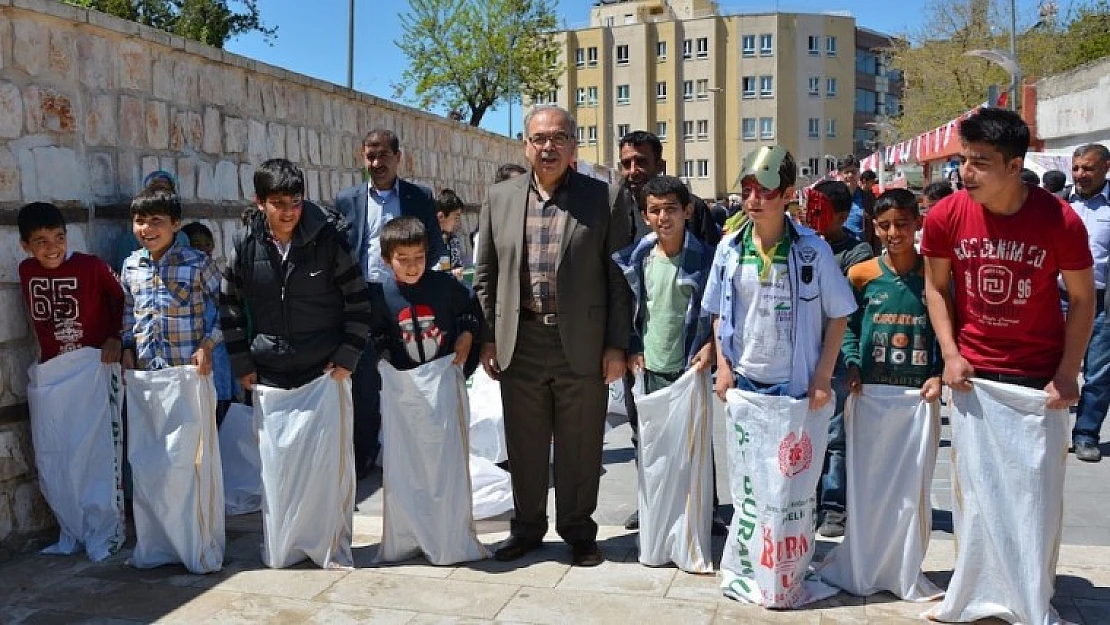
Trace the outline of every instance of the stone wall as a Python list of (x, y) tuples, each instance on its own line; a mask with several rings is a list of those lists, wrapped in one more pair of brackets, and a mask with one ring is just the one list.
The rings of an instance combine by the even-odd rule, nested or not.
[(1045, 141), (1044, 149), (1051, 150), (1072, 148), (1085, 143), (1101, 142), (1110, 146), (1110, 108), (1106, 105), (1110, 98), (1110, 56), (1092, 62), (1071, 71), (1039, 80), (1036, 84), (1037, 96), (1036, 120), (1038, 134)]
[(226, 251), (237, 216), (253, 194), (251, 176), (256, 165), (270, 157), (284, 157), (299, 163), (306, 173), (306, 197), (329, 204), (336, 192), (361, 180), (359, 146), (365, 131), (378, 126), (395, 130), (402, 142), (401, 176), (436, 189), (454, 188), (467, 203), (481, 202), (499, 164), (524, 160), (520, 143), (435, 116), (211, 48), (143, 26), (49, 0), (0, 0), (0, 559), (27, 537), (49, 529), (51, 521), (36, 490), (25, 401), (28, 365), (34, 360), (36, 349), (19, 295), (17, 265), (23, 257), (14, 223), (17, 208), (28, 201), (47, 200), (62, 206), (70, 222), (70, 249), (96, 252), (109, 260), (117, 238), (127, 231), (127, 203), (146, 173), (161, 168), (177, 174), (187, 221), (201, 220), (213, 229), (218, 249)]

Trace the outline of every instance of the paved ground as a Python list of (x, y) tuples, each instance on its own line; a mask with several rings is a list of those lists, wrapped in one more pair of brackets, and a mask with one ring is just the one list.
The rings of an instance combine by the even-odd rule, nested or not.
[[(258, 515), (228, 518), (228, 551), (223, 572), (196, 577), (175, 566), (140, 572), (124, 565), (127, 550), (105, 563), (91, 564), (81, 557), (32, 556), (0, 568), (0, 623), (122, 623), (139, 622), (224, 623), (471, 623), (494, 622), (547, 623), (897, 623), (914, 621), (929, 605), (905, 603), (885, 594), (863, 599), (842, 594), (798, 612), (776, 612), (743, 605), (720, 597), (715, 576), (694, 576), (669, 568), (649, 568), (637, 564), (635, 536), (620, 526), (635, 505), (635, 473), (627, 425), (620, 425), (608, 433), (597, 521), (602, 524), (600, 540), (608, 561), (594, 570), (569, 567), (569, 553), (552, 533), (545, 547), (518, 563), (479, 562), (455, 567), (432, 567), (421, 560), (384, 568), (370, 565), (381, 532), (380, 489), (373, 478), (360, 483), (360, 510), (355, 520), (356, 571), (322, 571), (306, 565), (279, 571), (264, 569), (258, 557), (262, 526)], [(1110, 491), (1110, 462), (1082, 464), (1069, 457), (1065, 504), (1065, 523), (1054, 602), (1065, 619), (1090, 625), (1110, 622), (1110, 516), (1106, 513)], [(944, 440), (934, 488), (934, 534), (925, 563), (925, 571), (939, 585), (947, 584), (954, 555), (950, 527), (947, 444)], [(491, 545), (507, 536), (507, 521), (496, 519), (479, 523), (482, 541)], [(819, 540), (819, 556), (827, 552), (833, 541)], [(713, 545), (719, 561), (723, 540), (717, 539)], [(729, 499), (722, 481), (722, 502)]]

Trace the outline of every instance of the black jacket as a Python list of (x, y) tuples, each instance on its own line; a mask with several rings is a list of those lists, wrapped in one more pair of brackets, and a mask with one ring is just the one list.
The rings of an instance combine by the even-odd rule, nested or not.
[(230, 255), (221, 290), (221, 321), (233, 370), (237, 378), (256, 371), (281, 379), (310, 379), (321, 372), (328, 362), (353, 371), (366, 344), (369, 328), (370, 305), (369, 294), (360, 269), (351, 257), (338, 214), (306, 201), (287, 256), (284, 261), (270, 236), (263, 214), (258, 213)]
[[(712, 248), (716, 247), (723, 236), (704, 200), (695, 195), (691, 194), (691, 200), (693, 204), (693, 211), (691, 216), (686, 222), (686, 229), (700, 241)], [(622, 182), (611, 187), (611, 193), (615, 196), (612, 201), (627, 214), (631, 228), (632, 241), (637, 241), (652, 231), (644, 219), (637, 200), (634, 193), (628, 188), (626, 182)]]

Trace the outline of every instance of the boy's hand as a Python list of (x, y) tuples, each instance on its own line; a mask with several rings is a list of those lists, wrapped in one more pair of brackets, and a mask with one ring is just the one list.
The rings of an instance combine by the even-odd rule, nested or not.
[(956, 390), (967, 392), (971, 390), (971, 385), (970, 380), (975, 374), (974, 369), (966, 359), (958, 354), (949, 358), (945, 358), (945, 362), (942, 379), (945, 384)]
[(848, 366), (847, 377), (847, 383), (850, 393), (858, 395), (862, 390), (862, 382), (861, 373), (859, 367), (853, 364)]
[(703, 346), (695, 355), (691, 360), (690, 364), (691, 368), (699, 372), (707, 370), (710, 366), (713, 358), (713, 344), (710, 342)]
[(1078, 403), (1080, 396), (1078, 382), (1076, 377), (1062, 376), (1058, 374), (1043, 388), (1048, 395), (1046, 403), (1047, 409), (1065, 409)]
[(716, 379), (714, 386), (715, 393), (722, 402), (726, 401), (726, 395), (727, 391), (735, 387), (734, 375), (730, 367), (726, 365), (722, 367), (719, 362), (717, 370)]
[(121, 342), (115, 338), (107, 338), (101, 347), (101, 362), (109, 364), (121, 362)]
[(815, 376), (811, 382), (808, 394), (809, 396), (809, 410), (818, 410), (828, 403), (834, 396), (831, 386), (831, 378), (819, 376)]
[(211, 374), (211, 353), (207, 347), (202, 346), (192, 355), (192, 362), (197, 368), (199, 376), (207, 376)]
[(941, 376), (935, 376), (927, 379), (922, 387), (921, 394), (922, 398), (931, 402), (940, 398), (942, 387)]
[(610, 384), (623, 378), (624, 371), (626, 367), (626, 358), (623, 350), (615, 348), (605, 348), (602, 357), (602, 365), (604, 380), (605, 384)]
[(462, 366), (467, 359), (473, 344), (473, 335), (469, 332), (462, 332), (455, 342), (454, 348), (455, 356), (451, 363)]
[(635, 354), (629, 357), (627, 367), (629, 372), (634, 375), (644, 370), (645, 365), (644, 356), (641, 352), (640, 354)]
[(337, 381), (342, 381), (350, 378), (351, 374), (351, 371), (343, 367), (337, 366), (330, 362), (325, 367), (324, 373), (330, 373), (331, 378)]
[(480, 361), (485, 372), (492, 380), (500, 380), (501, 369), (497, 361), (497, 351), (495, 343), (490, 342), (482, 344), (480, 354)]
[(239, 378), (239, 382), (243, 389), (249, 392), (253, 391), (254, 387), (257, 383), (258, 377), (256, 372), (252, 372)]

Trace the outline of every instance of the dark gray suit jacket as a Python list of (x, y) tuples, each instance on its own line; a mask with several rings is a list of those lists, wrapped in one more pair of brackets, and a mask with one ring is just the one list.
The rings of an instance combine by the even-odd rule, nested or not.
[[(627, 349), (631, 328), (631, 295), (627, 282), (610, 255), (630, 243), (630, 227), (626, 216), (612, 206), (607, 185), (570, 169), (566, 183), (557, 193), (556, 204), (568, 212), (556, 272), (556, 301), (559, 331), (565, 356), (571, 368), (580, 375), (601, 375), (601, 358), (604, 347)], [(503, 369), (510, 367), (516, 342), (521, 306), (521, 262), (524, 258), (525, 218), (531, 172), (491, 186), (481, 213), (479, 229), (479, 244), (474, 280), (474, 288), (484, 315), (482, 343), (496, 342), (498, 364)]]

